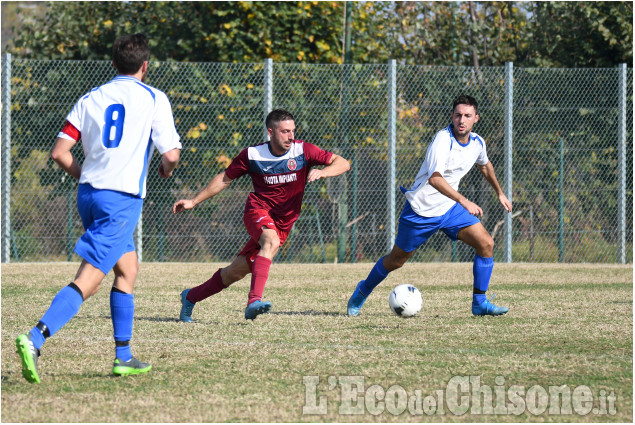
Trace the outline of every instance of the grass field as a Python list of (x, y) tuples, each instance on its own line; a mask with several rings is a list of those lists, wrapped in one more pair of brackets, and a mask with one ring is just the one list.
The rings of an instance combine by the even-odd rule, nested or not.
[[(116, 379), (111, 373), (114, 350), (108, 298), (113, 275), (107, 277), (99, 293), (84, 304), (78, 315), (44, 345), (39, 365), (41, 385), (26, 383), (13, 342), (18, 334), (29, 330), (43, 314), (56, 292), (73, 278), (77, 264), (6, 264), (2, 266), (2, 422), (537, 422), (631, 422), (633, 418), (633, 266), (529, 264), (497, 264), (491, 281), (497, 304), (510, 307), (510, 313), (501, 317), (474, 318), (470, 312), (472, 264), (409, 264), (394, 273), (371, 295), (358, 318), (346, 317), (345, 305), (358, 280), (364, 277), (373, 265), (273, 265), (264, 297), (273, 303), (272, 313), (247, 322), (243, 316), (249, 284), (248, 278), (196, 306), (193, 324), (177, 322), (180, 290), (206, 280), (220, 265), (200, 264), (142, 264), (136, 290), (133, 354), (154, 366), (149, 374)], [(390, 313), (387, 300), (390, 290), (399, 283), (414, 283), (424, 295), (424, 308), (418, 317), (403, 320)], [(567, 385), (577, 402), (570, 414), (559, 414), (549, 387)], [(480, 415), (480, 405), (486, 406), (489, 387), (499, 410)], [(464, 413), (449, 401), (458, 400), (469, 409)], [(472, 387), (455, 386), (472, 376)], [(586, 386), (591, 391), (592, 404), (584, 399)], [(543, 408), (546, 393), (552, 406)], [(434, 399), (444, 409), (434, 408)], [(471, 397), (470, 388), (481, 398)], [(524, 395), (520, 401), (513, 394)]]

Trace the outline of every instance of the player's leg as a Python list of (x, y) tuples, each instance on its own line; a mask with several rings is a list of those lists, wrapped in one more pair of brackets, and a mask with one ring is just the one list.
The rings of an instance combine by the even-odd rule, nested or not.
[(28, 382), (40, 383), (37, 366), (41, 348), (46, 340), (57, 332), (77, 314), (83, 302), (96, 292), (105, 275), (102, 271), (89, 264), (84, 260), (79, 268), (74, 281), (60, 290), (53, 299), (47, 311), (29, 333), (19, 335), (16, 341), (16, 347), (22, 362), (23, 375)]
[(493, 254), (494, 241), (482, 224), (480, 222), (460, 229), (457, 234), (457, 238), (475, 249), (475, 256), (473, 266), (473, 292), (472, 311), (474, 315), (501, 315), (508, 312), (508, 308), (496, 306), (487, 300), (486, 295), (489, 285), (494, 265)]
[(357, 316), (367, 298), (376, 287), (387, 277), (390, 272), (402, 267), (405, 263), (414, 253), (414, 251), (408, 252), (405, 251), (395, 244), (389, 254), (379, 259), (371, 270), (366, 279), (360, 281), (350, 298), (347, 305), (347, 314), (350, 316)]
[(379, 259), (370, 272), (366, 279), (360, 281), (350, 298), (347, 305), (347, 314), (350, 316), (357, 316), (370, 293), (387, 277), (389, 273), (403, 266), (414, 253), (417, 248), (421, 245), (439, 228), (440, 218), (424, 218), (419, 216), (413, 211), (408, 202), (406, 202), (400, 217), (398, 232), (393, 248), (389, 254)]
[(193, 309), (196, 303), (201, 301), (219, 292), (245, 277), (251, 271), (247, 260), (244, 255), (238, 255), (229, 266), (217, 270), (212, 277), (203, 283), (193, 288), (185, 290), (181, 292), (181, 303), (182, 305), (179, 320), (186, 322), (191, 322)]
[(245, 311), (245, 318), (251, 320), (255, 319), (258, 315), (268, 312), (271, 308), (271, 302), (266, 301), (262, 301), (263, 292), (268, 278), (269, 272), (273, 259), (277, 253), (281, 244), (281, 239), (275, 226), (272, 222), (261, 228), (261, 233), (259, 239), (259, 243), (260, 249), (254, 259), (252, 266), (252, 273), (250, 290), (248, 296), (248, 302)]
[(151, 365), (140, 361), (133, 357), (130, 347), (130, 341), (132, 337), (134, 315), (135, 307), (133, 290), (139, 267), (138, 259), (135, 251), (129, 251), (122, 256), (112, 269), (115, 275), (113, 287), (110, 294), (110, 306), (115, 344), (115, 359), (113, 367), (113, 374), (121, 376), (144, 373), (151, 369)]
[(280, 247), (280, 239), (276, 229), (268, 228), (263, 228), (259, 240), (260, 249), (254, 259), (252, 267), (252, 280), (248, 300), (248, 304), (261, 299), (268, 276), (271, 264)]

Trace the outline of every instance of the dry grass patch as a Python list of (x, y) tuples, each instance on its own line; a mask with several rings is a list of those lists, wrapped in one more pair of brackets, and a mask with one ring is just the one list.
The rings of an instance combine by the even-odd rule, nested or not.
[[(480, 422), (485, 421), (632, 422), (633, 380), (633, 266), (526, 264), (496, 264), (491, 285), (499, 303), (510, 307), (510, 313), (502, 317), (473, 318), (470, 313), (472, 264), (410, 264), (393, 274), (370, 296), (359, 318), (345, 316), (346, 303), (357, 282), (368, 274), (372, 264), (314, 265), (274, 264), (264, 296), (273, 303), (272, 313), (248, 322), (243, 317), (249, 284), (247, 279), (194, 307), (194, 324), (178, 323), (179, 291), (205, 281), (221, 264), (142, 264), (136, 291), (136, 314), (132, 344), (134, 355), (154, 365), (147, 375), (116, 379), (110, 374), (114, 352), (108, 298), (113, 275), (107, 277), (100, 292), (83, 305), (77, 317), (44, 345), (40, 365), (41, 385), (30, 385), (22, 378), (14, 344), (15, 336), (30, 329), (42, 315), (56, 292), (74, 276), (77, 264), (10, 264), (2, 266), (2, 421), (7, 422), (377, 422)], [(364, 390), (375, 384), (386, 390), (398, 384), (409, 396), (420, 390), (424, 397), (445, 389), (451, 377), (479, 376), (482, 385), (495, 386), (497, 377), (503, 377), (505, 386), (588, 386), (595, 396), (594, 407), (600, 407), (599, 392), (614, 392), (617, 397), (615, 415), (549, 415), (548, 411), (535, 416), (526, 409), (519, 415), (453, 414), (446, 408), (443, 415), (412, 414), (408, 409), (396, 416), (385, 409), (375, 416), (364, 406), (363, 415), (341, 415), (342, 395), (340, 381), (351, 376), (364, 377)], [(391, 314), (387, 301), (390, 290), (399, 283), (414, 283), (424, 295), (424, 308), (419, 316), (405, 320)], [(327, 407), (325, 415), (303, 415), (306, 393), (304, 376), (318, 376), (317, 397), (326, 396)]]

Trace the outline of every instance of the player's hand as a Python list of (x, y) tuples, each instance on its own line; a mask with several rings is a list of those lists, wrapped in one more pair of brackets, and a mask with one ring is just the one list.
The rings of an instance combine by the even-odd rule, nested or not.
[(481, 208), (476, 204), (466, 199), (460, 203), (471, 215), (478, 216), (482, 216), (483, 212)]
[(499, 201), (504, 208), (508, 213), (511, 213), (512, 211), (512, 204), (507, 197), (503, 194), (499, 195)]
[(194, 204), (193, 200), (178, 200), (173, 206), (173, 213), (177, 213), (194, 208), (195, 204)]
[(309, 183), (317, 180), (321, 178), (325, 177), (323, 171), (320, 169), (312, 169), (309, 173), (307, 179), (307, 183)]
[(166, 172), (164, 168), (163, 163), (160, 163), (158, 170), (158, 173), (160, 177), (164, 179), (168, 178), (172, 176), (172, 171), (168, 173)]

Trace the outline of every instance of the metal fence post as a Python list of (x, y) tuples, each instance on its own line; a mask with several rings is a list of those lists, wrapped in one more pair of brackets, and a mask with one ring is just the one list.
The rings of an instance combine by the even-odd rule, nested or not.
[(618, 208), (618, 256), (617, 261), (622, 264), (626, 262), (625, 255), (625, 250), (626, 242), (625, 238), (626, 230), (626, 207), (626, 147), (626, 78), (627, 68), (625, 63), (621, 63), (619, 67), (618, 113)]
[(135, 231), (135, 243), (138, 260), (139, 263), (141, 263), (143, 259), (143, 245), (142, 238), (143, 234), (142, 230), (143, 216), (143, 212), (141, 212)]
[(558, 260), (561, 264), (564, 260), (564, 177), (564, 140), (560, 137), (559, 146), (559, 170), (558, 175), (559, 181), (558, 188), (559, 200), (558, 215), (559, 219), (558, 232)]
[[(264, 114), (263, 121), (272, 109), (273, 75), (273, 62), (271, 58), (267, 58), (264, 62), (264, 69), (265, 73), (264, 78), (264, 97), (263, 101), (264, 105)], [(267, 142), (269, 138), (266, 126), (264, 126), (264, 142)]]
[[(505, 193), (509, 200), (512, 201), (512, 188), (513, 178), (512, 169), (513, 163), (512, 159), (513, 131), (513, 62), (505, 62), (505, 127), (504, 131), (505, 145)], [(509, 212), (505, 217), (505, 233), (506, 237), (505, 246), (505, 262), (512, 263), (512, 217)]]
[(10, 203), (11, 191), (11, 54), (3, 54), (2, 61), (2, 161), (2, 187), (1, 191), (2, 215), (2, 262), (6, 263), (10, 262), (11, 239)]
[(389, 60), (388, 73), (388, 108), (389, 106), (388, 116), (388, 191), (387, 195), (388, 199), (388, 221), (387, 250), (390, 251), (394, 242), (395, 232), (395, 211), (396, 207), (395, 203), (396, 171), (396, 78), (396, 60)]

